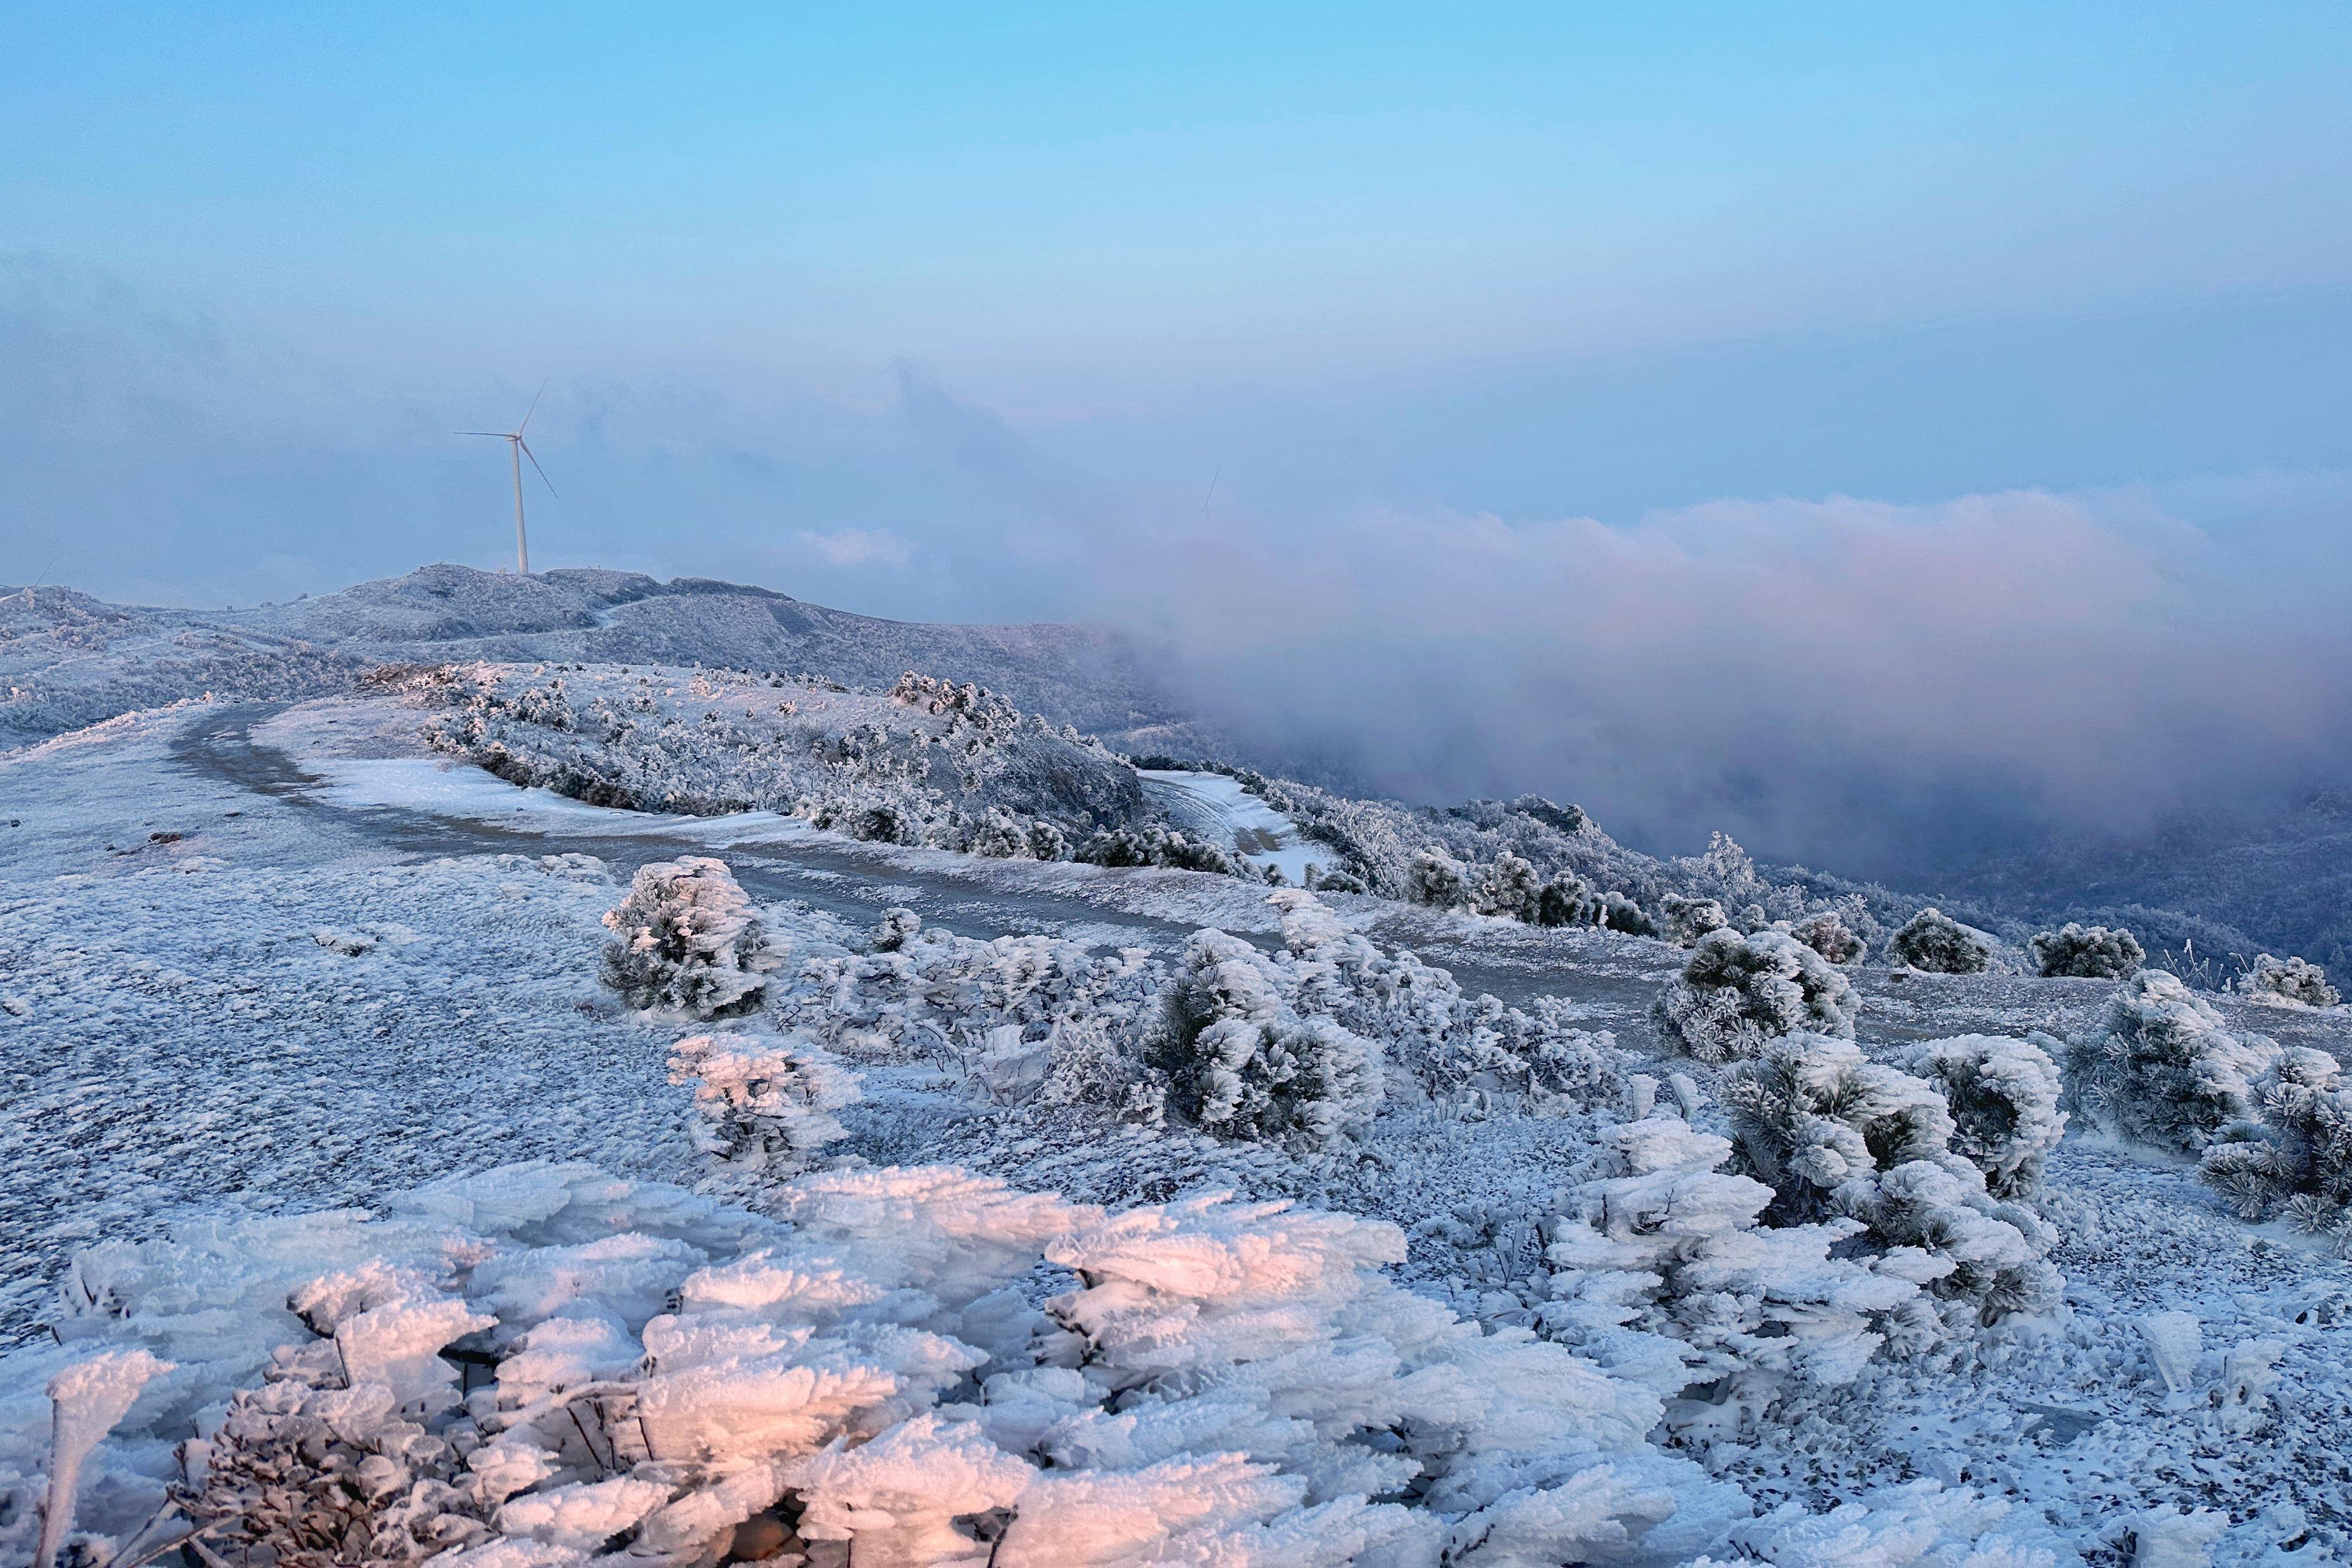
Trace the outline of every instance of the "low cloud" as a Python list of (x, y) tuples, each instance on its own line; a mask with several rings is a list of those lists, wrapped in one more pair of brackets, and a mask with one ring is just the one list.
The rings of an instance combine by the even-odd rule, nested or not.
[[(1137, 607), (1164, 626), (1194, 695), (1251, 746), (1423, 801), (1533, 791), (1580, 799), (1612, 825), (1664, 847), (1685, 847), (1723, 825), (1776, 853), (1895, 873), (2056, 824), (2135, 835), (2169, 815), (2337, 775), (2352, 748), (2340, 549), (2313, 533), (2209, 532), (2152, 492), (2069, 495), (2021, 490), (1908, 507), (1854, 499), (1727, 501), (1653, 515), (1628, 528), (1577, 517), (1515, 526), (1487, 515), (1381, 511), (1303, 528), (1238, 525), (1189, 534), (1127, 580), (1163, 585)], [(2352, 476), (2202, 487), (2200, 505), (2244, 518), (2252, 490), (2345, 517)]]

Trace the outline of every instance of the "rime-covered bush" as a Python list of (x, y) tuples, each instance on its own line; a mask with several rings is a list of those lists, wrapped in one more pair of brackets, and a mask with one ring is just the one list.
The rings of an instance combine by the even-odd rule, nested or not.
[(1990, 936), (1948, 917), (1931, 906), (1919, 911), (1891, 937), (1887, 950), (1891, 962), (1924, 972), (1951, 974), (1979, 974), (1990, 968), (1994, 948)]
[[(0, 1473), (37, 1479), (48, 1466), (49, 1403), (16, 1390), (58, 1389), (59, 1471), (89, 1458), (75, 1562), (129, 1561), (132, 1536), (170, 1500), (207, 1533), (200, 1560), (286, 1565), (445, 1561), (453, 1568), (568, 1568), (596, 1559), (681, 1568), (733, 1560), (847, 1562), (872, 1568), (1147, 1568), (1178, 1563), (1283, 1563), (1287, 1568), (1492, 1568), (1690, 1557), (1749, 1511), (1735, 1490), (1647, 1445), (1657, 1397), (1525, 1330), (1483, 1331), (1386, 1277), (1404, 1249), (1393, 1226), (1216, 1197), (1108, 1214), (944, 1167), (826, 1172), (776, 1188), (770, 1218), (578, 1166), (509, 1166), (393, 1197), (381, 1219), (356, 1210), (195, 1222), (170, 1239), (102, 1245), (76, 1264), (89, 1308), (59, 1320), (63, 1344), (16, 1349), (1, 1369)], [(37, 1522), (29, 1507), (0, 1520), (0, 1551), (31, 1562)], [(131, 1380), (104, 1369), (150, 1345), (176, 1365)], [(1068, 1286), (1039, 1301), (1048, 1265)]]
[(775, 962), (767, 952), (763, 928), (752, 904), (722, 861), (689, 855), (672, 862), (656, 862), (640, 868), (625, 900), (603, 918), (614, 936), (603, 950), (604, 980), (637, 1008), (675, 1009), (703, 1019), (730, 1017), (757, 1009)]
[(1868, 945), (1847, 925), (1836, 911), (1824, 911), (1791, 925), (1789, 934), (1798, 942), (1818, 953), (1832, 964), (1846, 967), (1860, 963), (1867, 955)]
[(1611, 1127), (1603, 1152), (1589, 1162), (1547, 1228), (1553, 1299), (1539, 1317), (1546, 1332), (1670, 1399), (1704, 1383), (1759, 1416), (1790, 1381), (1831, 1385), (1851, 1381), (1886, 1339), (1875, 1324), (1920, 1311), (1917, 1281), (1832, 1253), (1866, 1228), (1847, 1217), (1774, 1228), (1759, 1222), (1774, 1192), (1754, 1179), (1720, 1169), (1732, 1154), (1732, 1144), (1664, 1111)]
[(1633, 936), (1655, 936), (1657, 928), (1655, 923), (1639, 904), (1622, 894), (1612, 891), (1603, 895), (1603, 910), (1601, 923), (1610, 929)]
[(1605, 901), (1582, 879), (1570, 872), (1544, 883), (1538, 892), (1532, 918), (1537, 925), (1553, 927), (1601, 924), (1609, 912)]
[(1680, 977), (1659, 998), (1652, 1012), (1662, 1040), (1701, 1061), (1712, 1063), (1753, 1054), (1765, 1041), (1801, 1030), (1851, 1036), (1858, 1002), (1848, 978), (1818, 953), (1783, 933), (1766, 931), (1745, 936), (1726, 928), (1701, 936)]
[(2109, 1134), (2195, 1157), (2226, 1125), (2252, 1118), (2255, 1104), (2252, 1082), (2276, 1053), (2276, 1045), (2263, 1037), (2232, 1032), (2216, 1010), (2168, 971), (2143, 970), (2117, 989), (2097, 1027), (2069, 1039), (2064, 1067), (2068, 1104)]
[(1950, 1145), (1979, 1169), (1991, 1197), (2006, 1199), (2028, 1198), (2039, 1186), (2046, 1156), (2061, 1141), (2067, 1117), (2062, 1107), (2065, 1086), (2049, 1048), (2064, 1049), (2054, 1038), (2036, 1032), (2024, 1039), (1971, 1034), (1927, 1041), (1912, 1049), (1902, 1063), (1908, 1071), (1928, 1082), (1943, 1096), (1954, 1124)]
[(1669, 894), (1664, 900), (1665, 938), (1684, 947), (1694, 946), (1709, 933), (1730, 927), (1731, 923), (1721, 904), (1715, 899)]
[(2265, 1220), (2285, 1214), (2307, 1229), (2332, 1237), (2340, 1249), (2352, 1249), (2352, 1089), (2343, 1085), (2340, 1064), (2325, 1052), (2305, 1048), (2282, 1050), (2257, 1083), (2258, 1116), (2229, 1124), (2203, 1152), (2199, 1173), (2248, 1219)]
[(1475, 902), (1479, 913), (1532, 923), (1538, 922), (1543, 884), (1532, 863), (1507, 850), (1488, 867), (1477, 884)]
[(1738, 1168), (1775, 1192), (1765, 1218), (1778, 1225), (1850, 1218), (1867, 1228), (1862, 1242), (1884, 1257), (1883, 1267), (1914, 1280), (1937, 1298), (1948, 1324), (1988, 1323), (2016, 1312), (2044, 1312), (2057, 1305), (2062, 1282), (2045, 1259), (2053, 1237), (2030, 1209), (1990, 1197), (1983, 1170), (1950, 1146), (1957, 1128), (1942, 1094), (1926, 1079), (1866, 1060), (1852, 1040), (1803, 1033), (1773, 1040), (1727, 1071), (1721, 1095), (1730, 1114)]
[(909, 911), (887, 913), (864, 952), (814, 953), (772, 1001), (772, 1010), (790, 1026), (851, 1062), (926, 1061), (945, 1066), (975, 1060), (1000, 1030), (1011, 1025), (1023, 1039), (1041, 1042), (1056, 1028), (1086, 1026), (1115, 1040), (1134, 1040), (1154, 1022), (1166, 967), (1139, 947), (1100, 953), (1084, 943), (1047, 936), (1009, 936), (983, 941), (922, 925)]
[(1079, 862), (1110, 867), (1156, 866), (1240, 876), (1257, 874), (1245, 862), (1213, 843), (1197, 840), (1155, 822), (1138, 826), (1095, 831), (1079, 845), (1073, 857)]
[(858, 1077), (806, 1040), (714, 1033), (682, 1039), (673, 1046), (669, 1064), (671, 1083), (693, 1086), (694, 1139), (712, 1170), (703, 1188), (743, 1201), (810, 1166), (822, 1146), (845, 1135), (835, 1114), (862, 1098)]
[(2250, 999), (2271, 1004), (2325, 1009), (2336, 1007), (2342, 999), (2339, 991), (2328, 983), (2325, 967), (2297, 956), (2281, 959), (2266, 953), (2258, 956), (2236, 982), (2236, 989)]
[(2069, 922), (2058, 929), (2036, 934), (2029, 944), (2041, 977), (2124, 979), (2142, 967), (2147, 954), (2137, 938), (2128, 930)]
[(1203, 929), (1192, 938), (1163, 1000), (1160, 1029), (1146, 1051), (1149, 1064), (1166, 1079), (1168, 1109), (1180, 1120), (1217, 1135), (1263, 1141), (1311, 1150), (1364, 1133), (1381, 1100), (1383, 1066), (1379, 1046), (1327, 1018), (1302, 1018), (1286, 1003), (1255, 948), (1222, 932)]
[(1384, 952), (1367, 938), (1347, 929), (1312, 894), (1285, 889), (1268, 897), (1281, 913), (1285, 952), (1276, 960), (1250, 955), (1292, 1009), (1304, 1017), (1324, 1019), (1380, 1045), (1384, 1059), (1402, 1068), (1429, 1096), (1461, 1112), (1489, 1114), (1517, 1108), (1545, 1115), (1592, 1108), (1620, 1092), (1622, 1056), (1611, 1033), (1577, 1028), (1573, 1009), (1564, 998), (1538, 996), (1524, 1009), (1507, 1006), (1490, 995), (1467, 995), (1447, 972), (1429, 967), (1408, 948)]
[(1463, 907), (1471, 903), (1473, 895), (1470, 873), (1461, 862), (1441, 850), (1428, 849), (1415, 852), (1411, 862), (1406, 893), (1412, 902), (1445, 909)]

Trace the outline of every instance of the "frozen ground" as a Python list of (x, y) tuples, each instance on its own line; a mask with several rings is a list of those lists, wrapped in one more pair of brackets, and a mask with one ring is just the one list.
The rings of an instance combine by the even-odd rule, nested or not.
[[(1218, 924), (1271, 946), (1278, 921), (1260, 888), (1200, 873), (998, 861), (859, 843), (769, 815), (652, 819), (516, 789), (479, 771), (414, 756), (335, 706), (193, 706), (118, 720), (0, 760), (0, 1041), (7, 1042), (7, 1104), (0, 1115), (0, 1308), (11, 1338), (31, 1334), (70, 1249), (97, 1238), (149, 1234), (178, 1214), (363, 1203), (394, 1186), (536, 1155), (586, 1159), (634, 1176), (686, 1176), (685, 1097), (662, 1067), (671, 1033), (622, 1011), (594, 980), (602, 915), (639, 863), (695, 849), (724, 855), (799, 958), (834, 954), (890, 905), (970, 936), (1048, 932), (1095, 946), (1172, 954), (1198, 925)], [(1826, 1506), (1872, 1486), (1923, 1475), (2006, 1494), (2082, 1561), (2119, 1563), (2129, 1521), (2147, 1508), (2215, 1508), (2231, 1521), (2217, 1563), (2328, 1562), (2352, 1529), (2352, 1271), (2298, 1236), (2231, 1219), (2179, 1165), (2073, 1135), (2053, 1158), (2047, 1191), (2072, 1314), (2061, 1323), (1990, 1330), (1944, 1359), (1877, 1364), (1851, 1388), (1801, 1398), (1764, 1431), (1727, 1437), (1707, 1458), (1758, 1501)], [(1468, 1124), (1408, 1108), (1381, 1118), (1364, 1159), (1302, 1161), (1077, 1118), (1004, 1113), (964, 1074), (928, 1063), (874, 1061), (845, 1147), (873, 1161), (953, 1161), (1088, 1197), (1160, 1197), (1205, 1181), (1390, 1217), (1418, 1234), (1404, 1274), (1420, 1288), (1501, 1312), (1530, 1220), (1584, 1153), (1581, 1122), (1519, 1116)], [(1341, 897), (1328, 901), (1349, 925), (1514, 1002), (1560, 995), (1636, 1051), (1650, 1050), (1645, 1008), (1681, 957), (1659, 943)], [(2082, 1028), (2113, 988), (2103, 982), (1916, 976), (1859, 976), (1865, 1048), (1961, 1032)], [(2251, 1338), (2282, 1342), (2275, 1416), (2248, 1433), (2203, 1403), (2231, 1350)], [(2191, 1407), (2170, 1409), (2137, 1324), (2157, 1310), (2193, 1312), (2203, 1326)], [(2232, 1024), (2343, 1053), (2345, 1018), (2221, 1002)]]

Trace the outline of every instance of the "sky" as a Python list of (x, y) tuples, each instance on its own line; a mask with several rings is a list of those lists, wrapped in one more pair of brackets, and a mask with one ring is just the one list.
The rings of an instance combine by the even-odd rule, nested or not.
[[(2250, 778), (2277, 788), (2336, 765), (2332, 724), (2246, 699), (2247, 685), (2332, 692), (2352, 494), (2352, 8), (2326, 4), (1875, 5), (142, 6), (16, 3), (0, 30), (0, 581), (59, 580), (112, 598), (221, 605), (313, 594), (438, 559), (501, 565), (512, 528), (504, 454), (451, 431), (506, 427), (546, 384), (530, 434), (558, 493), (530, 495), (534, 566), (593, 564), (753, 580), (841, 607), (913, 619), (1105, 619), (1169, 641), (1172, 669), (1230, 725), (1414, 799), (1529, 789), (1610, 802), (1636, 836), (1679, 844), (1716, 820), (1805, 853), (1985, 817), (2142, 821)], [(2073, 707), (2042, 706), (2029, 664), (2059, 657), (2101, 665)], [(1330, 700), (1368, 671), (1381, 703)]]

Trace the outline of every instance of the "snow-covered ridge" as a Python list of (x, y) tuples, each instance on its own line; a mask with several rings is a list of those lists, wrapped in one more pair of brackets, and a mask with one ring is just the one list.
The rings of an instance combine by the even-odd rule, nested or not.
[(856, 685), (884, 687), (908, 668), (937, 670), (1005, 694), (1025, 709), (1107, 734), (1177, 716), (1126, 642), (1113, 632), (1067, 625), (952, 626), (881, 621), (803, 601), (768, 589), (688, 578), (662, 582), (638, 573), (568, 569), (523, 577), (439, 564), (314, 600), (215, 612), (114, 605), (61, 588), (0, 590), (0, 745), (32, 741), (131, 710), (205, 694), (288, 700), (350, 689), (367, 666), (393, 661), (566, 661), (713, 665), (809, 672)]

